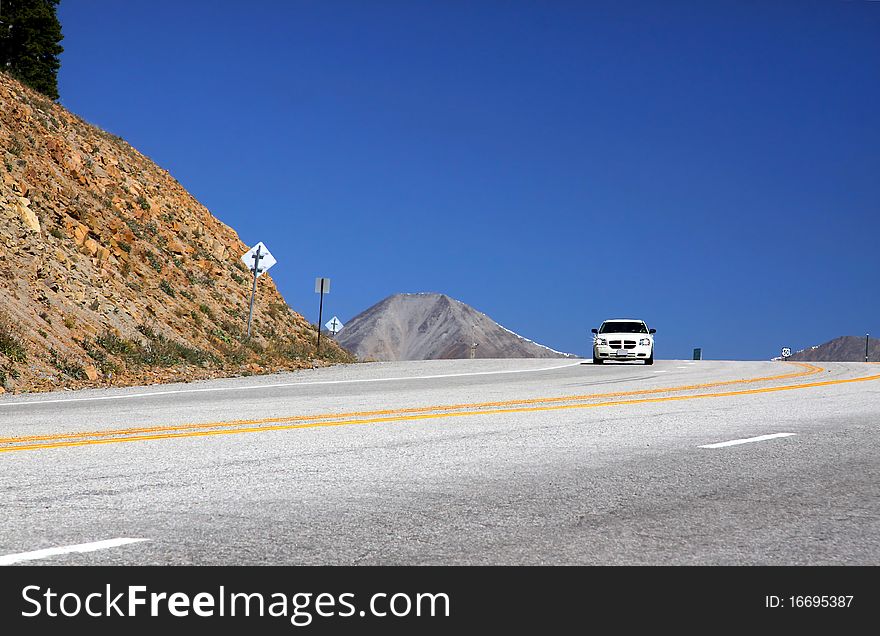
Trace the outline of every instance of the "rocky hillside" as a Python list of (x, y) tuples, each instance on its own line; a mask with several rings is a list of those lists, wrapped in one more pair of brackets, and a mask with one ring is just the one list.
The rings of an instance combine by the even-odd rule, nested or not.
[(478, 343), (473, 356), (477, 358), (549, 358), (570, 356), (524, 338), (502, 327), (486, 315), (459, 301), (442, 294), (423, 293), (419, 294), (397, 294), (387, 298), (350, 320), (336, 337), (337, 342), (364, 360), (414, 360), (468, 358), (471, 354), (471, 344)]
[[(244, 339), (251, 279), (239, 258), (248, 249), (233, 230), (219, 221), (169, 174), (119, 138), (90, 125), (49, 100), (0, 73), (0, 381), (0, 386), (9, 391), (146, 383), (295, 368), (313, 365), (315, 331), (302, 316), (289, 309), (267, 274), (259, 278), (254, 339)], [(321, 353), (326, 361), (352, 359), (331, 342)]]
[[(865, 336), (842, 336), (820, 345), (794, 353), (788, 360), (805, 361), (848, 361), (863, 362), (865, 358)], [(868, 350), (869, 361), (880, 361), (880, 339), (870, 338)]]

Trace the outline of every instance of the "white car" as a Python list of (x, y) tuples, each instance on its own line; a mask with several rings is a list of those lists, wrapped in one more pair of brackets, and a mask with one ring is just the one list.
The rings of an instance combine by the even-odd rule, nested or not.
[(614, 319), (604, 321), (599, 329), (594, 328), (590, 331), (594, 334), (593, 353), (593, 364), (601, 364), (608, 360), (644, 360), (648, 366), (654, 363), (654, 337), (655, 329), (649, 329), (644, 321), (631, 319)]

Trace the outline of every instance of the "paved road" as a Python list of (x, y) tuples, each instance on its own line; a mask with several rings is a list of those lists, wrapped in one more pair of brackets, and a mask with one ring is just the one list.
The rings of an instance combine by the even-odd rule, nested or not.
[(854, 363), (659, 361), (652, 367), (630, 364), (596, 366), (571, 360), (465, 360), (351, 365), (279, 375), (185, 384), (0, 398), (0, 497), (4, 518), (0, 528), (0, 563), (80, 564), (880, 564), (880, 376), (880, 366)]

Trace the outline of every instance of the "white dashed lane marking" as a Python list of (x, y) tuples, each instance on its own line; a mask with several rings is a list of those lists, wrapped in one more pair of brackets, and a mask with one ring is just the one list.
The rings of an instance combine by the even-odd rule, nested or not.
[(75, 553), (84, 553), (97, 551), (145, 541), (148, 539), (140, 538), (116, 538), (101, 541), (49, 548), (26, 552), (4, 555), (0, 556), (0, 566), (42, 559)]
[(796, 435), (795, 433), (776, 433), (772, 434), (764, 435), (749, 438), (745, 438), (710, 444), (699, 446), (699, 448), (714, 449), (750, 443), (765, 441), (780, 438), (788, 437)]

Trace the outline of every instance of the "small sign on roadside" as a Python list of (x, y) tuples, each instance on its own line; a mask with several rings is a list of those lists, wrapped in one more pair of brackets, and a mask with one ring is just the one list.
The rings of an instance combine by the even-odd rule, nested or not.
[(253, 316), (254, 301), (256, 292), (257, 278), (270, 269), (277, 261), (262, 242), (259, 242), (240, 258), (253, 274), (253, 280), (247, 326), (247, 337), (251, 338), (251, 327)]
[(783, 359), (784, 360), (789, 357), (791, 356), (791, 349), (788, 347), (784, 347), (781, 351), (781, 355)]
[(326, 328), (330, 331), (334, 337), (344, 326), (335, 315), (329, 322), (325, 324)]
[(319, 314), (317, 326), (317, 334), (316, 357), (319, 356), (321, 337), (321, 327), (323, 307), (323, 299), (324, 295), (330, 292), (330, 279), (325, 277), (317, 277), (315, 280), (315, 293), (320, 294), (319, 310)]
[(241, 257), (242, 262), (246, 265), (251, 272), (254, 272), (256, 267), (256, 272), (257, 278), (277, 263), (277, 261), (262, 242), (258, 242), (257, 244)]
[(315, 279), (315, 293), (325, 294), (330, 292), (330, 279), (323, 277), (319, 277)]

